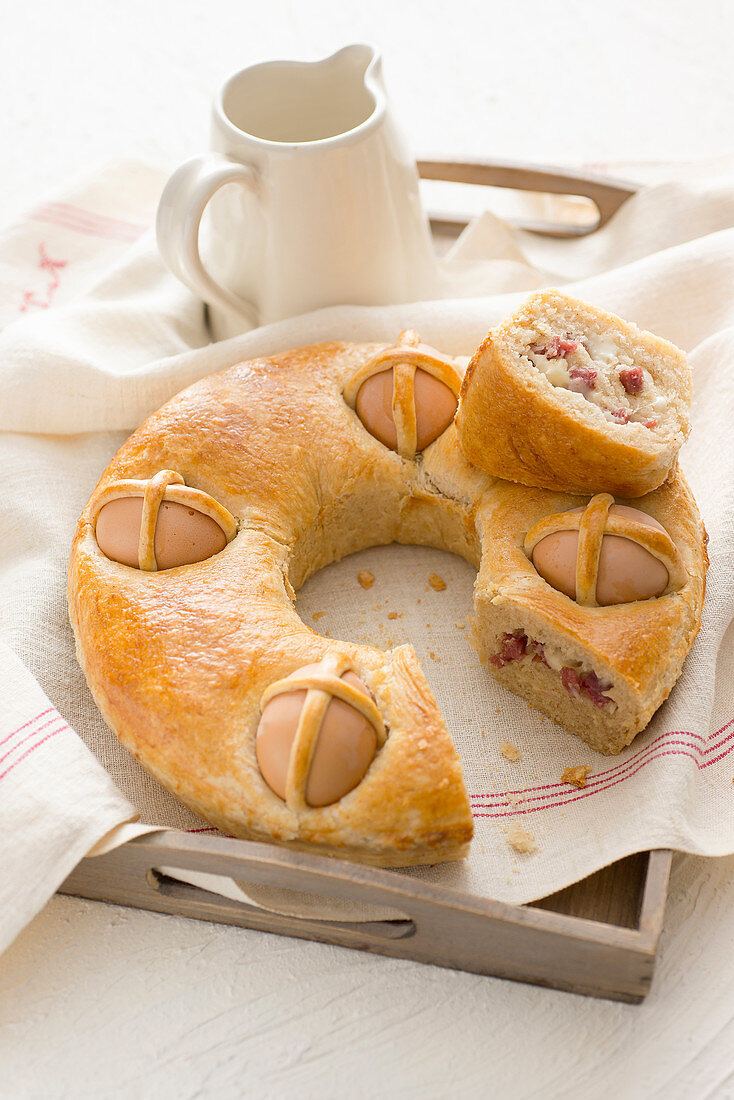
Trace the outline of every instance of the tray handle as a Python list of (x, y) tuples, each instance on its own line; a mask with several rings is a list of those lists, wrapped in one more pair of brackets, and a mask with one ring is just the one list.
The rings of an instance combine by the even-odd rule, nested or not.
[[(423, 159), (418, 161), (418, 172), (422, 179), (586, 197), (594, 203), (598, 211), (598, 220), (590, 226), (576, 226), (568, 224), (537, 221), (512, 221), (514, 225), (534, 233), (561, 238), (585, 236), (596, 231), (608, 222), (612, 216), (639, 188), (637, 184), (592, 173), (561, 169), (552, 166), (528, 165), (520, 163), (470, 160), (431, 160)], [(455, 232), (468, 223), (469, 217), (439, 214), (430, 216), (432, 228), (438, 232)]]

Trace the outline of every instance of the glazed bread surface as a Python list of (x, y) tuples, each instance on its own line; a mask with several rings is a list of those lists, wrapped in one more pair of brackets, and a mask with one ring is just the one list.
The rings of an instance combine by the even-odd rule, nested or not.
[[(407, 461), (372, 438), (341, 396), (347, 382), (383, 345), (325, 344), (238, 365), (194, 384), (149, 418), (121, 448), (105, 472), (79, 522), (71, 555), (68, 594), (79, 660), (105, 720), (148, 771), (199, 815), (233, 836), (270, 841), (381, 866), (402, 866), (456, 859), (466, 854), (473, 829), (460, 760), (411, 646), (401, 646), (388, 652), (322, 637), (305, 626), (294, 609), (294, 591), (316, 570), (364, 547), (395, 541), (436, 545), (479, 562), (472, 491), (492, 480), (470, 469), (458, 451), (453, 426), (416, 461)], [(335, 804), (294, 813), (266, 784), (257, 765), (254, 745), (264, 691), (275, 681), (329, 654), (344, 655), (374, 697), (389, 733), (360, 784)], [(219, 554), (194, 564), (149, 573), (108, 559), (95, 539), (95, 502), (120, 479), (150, 479), (162, 469), (178, 470), (188, 485), (209, 494), (237, 519), (237, 534)], [(429, 470), (465, 486), (464, 500), (452, 500), (435, 489)]]
[[(237, 365), (194, 384), (149, 418), (121, 447), (100, 480), (79, 522), (70, 559), (68, 597), (78, 657), (103, 716), (119, 738), (150, 773), (199, 815), (232, 836), (262, 840), (381, 866), (430, 864), (465, 856), (472, 834), (472, 819), (458, 755), (411, 646), (386, 651), (316, 635), (294, 610), (295, 592), (315, 570), (366, 547), (397, 542), (434, 546), (460, 555), (479, 569), (475, 592), (477, 647), (497, 679), (603, 753), (618, 752), (644, 727), (674, 684), (699, 625), (705, 570), (704, 534), (692, 496), (678, 472), (638, 504), (665, 527), (680, 551), (687, 580), (675, 591), (654, 599), (610, 607), (582, 607), (542, 580), (522, 547), (529, 529), (546, 516), (587, 503), (585, 497), (508, 483), (467, 461), (471, 384), (465, 400), (463, 434), (454, 422), (418, 455), (404, 458), (370, 434), (343, 394), (385, 346), (331, 342)], [(296, 670), (331, 656), (343, 657), (371, 694), (388, 734), (359, 784), (332, 805), (294, 809), (267, 785), (258, 767), (255, 742), (266, 691)], [(178, 491), (208, 494), (233, 522), (225, 549), (195, 563), (148, 571), (115, 561), (101, 551), (95, 530), (100, 504), (121, 484), (152, 483), (176, 471)], [(527, 360), (529, 396), (554, 390), (544, 375)], [(563, 680), (570, 668), (582, 686), (573, 698)], [(472, 385), (484, 387), (481, 348)], [(492, 663), (504, 645), (516, 652), (511, 660)], [(506, 401), (518, 388), (513, 374)], [(516, 318), (514, 347), (522, 343)]]

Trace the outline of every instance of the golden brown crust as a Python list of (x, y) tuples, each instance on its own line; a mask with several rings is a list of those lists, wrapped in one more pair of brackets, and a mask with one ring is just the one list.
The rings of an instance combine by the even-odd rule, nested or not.
[[(681, 352), (668, 342), (627, 324), (618, 317), (552, 290), (533, 295), (515, 315), (490, 332), (469, 363), (462, 385), (456, 422), (462, 449), (468, 461), (495, 476), (533, 486), (580, 493), (609, 492), (616, 496), (639, 497), (659, 486), (669, 474), (688, 431), (687, 409), (690, 403), (690, 373)], [(557, 388), (517, 353), (517, 336), (541, 313), (552, 308), (601, 329), (628, 335), (642, 354), (660, 365), (659, 382), (670, 398), (671, 411), (665, 432), (657, 433), (639, 423), (611, 424), (591, 402), (573, 401), (567, 391)]]
[[(201, 816), (233, 835), (285, 843), (377, 865), (407, 865), (455, 859), (465, 854), (472, 834), (472, 821), (458, 757), (411, 647), (401, 647), (388, 653), (323, 638), (307, 628), (293, 610), (292, 593), (312, 571), (357, 549), (398, 539), (415, 519), (404, 508), (419, 472), (373, 439), (341, 398), (344, 383), (380, 347), (335, 344), (303, 349), (236, 367), (197, 383), (151, 417), (121, 448), (102, 478), (79, 523), (71, 558), (68, 595), (80, 660), (104, 716), (126, 746), (150, 772)], [(336, 805), (293, 812), (264, 783), (256, 763), (254, 743), (262, 695), (272, 683), (330, 653), (343, 654), (373, 694), (389, 732), (364, 780)], [(127, 478), (147, 478), (166, 468), (178, 470), (188, 484), (209, 494), (237, 518), (239, 533), (221, 553), (207, 561), (161, 572), (145, 573), (107, 560), (97, 548), (92, 524), (98, 498), (112, 482)], [(426, 515), (447, 513), (438, 524), (449, 536), (462, 523), (438, 494), (423, 493)]]
[[(292, 595), (308, 576), (330, 562), (370, 545), (399, 542), (435, 545), (481, 566), (475, 595), (481, 642), (487, 647), (512, 615), (540, 630), (543, 623), (620, 680), (634, 714), (634, 731), (642, 727), (673, 683), (698, 626), (704, 570), (700, 523), (692, 498), (679, 475), (646, 499), (645, 509), (667, 527), (679, 547), (689, 579), (681, 591), (649, 604), (581, 609), (539, 579), (522, 550), (523, 537), (535, 521), (586, 501), (498, 481), (468, 464), (460, 450), (453, 424), (416, 461), (403, 459), (371, 437), (342, 396), (345, 386), (384, 346), (331, 343), (234, 366), (191, 386), (148, 419), (113, 457), (80, 520), (71, 554), (68, 602), (80, 661), (103, 715), (122, 741), (155, 777), (196, 812), (224, 831), (382, 866), (406, 866), (455, 859), (466, 853), (473, 825), (459, 761), (411, 646), (384, 652), (318, 636), (299, 620)], [(335, 805), (294, 811), (265, 784), (255, 760), (255, 736), (264, 692), (282, 678), (331, 654), (342, 657), (371, 691), (389, 734), (361, 783)], [(120, 479), (150, 479), (162, 470), (177, 470), (187, 485), (209, 495), (236, 519), (237, 535), (212, 559), (160, 572), (144, 572), (109, 561), (95, 544), (94, 521), (100, 498)], [(619, 751), (621, 736), (613, 724), (607, 732), (592, 728), (601, 751)], [(568, 714), (532, 701), (569, 727)], [(672, 660), (655, 663), (655, 654), (672, 654)], [(504, 679), (515, 690), (527, 694), (527, 688)]]

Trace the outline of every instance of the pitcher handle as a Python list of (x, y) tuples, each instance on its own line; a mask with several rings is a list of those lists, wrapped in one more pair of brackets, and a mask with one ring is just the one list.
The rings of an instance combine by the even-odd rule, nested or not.
[(226, 184), (237, 183), (248, 188), (255, 194), (258, 190), (258, 176), (253, 168), (231, 160), (217, 153), (199, 155), (183, 164), (169, 178), (160, 197), (156, 219), (157, 242), (162, 257), (170, 271), (198, 296), (211, 305), (230, 311), (234, 311), (253, 327), (259, 325), (258, 312), (254, 304), (239, 297), (219, 284), (204, 267), (199, 250), (199, 229), (204, 210), (215, 193)]

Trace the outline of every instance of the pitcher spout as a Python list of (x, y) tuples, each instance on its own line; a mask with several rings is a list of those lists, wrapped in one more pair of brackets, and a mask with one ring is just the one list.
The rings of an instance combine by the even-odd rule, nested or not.
[(386, 110), (387, 100), (382, 69), (382, 56), (378, 48), (368, 43), (355, 43), (343, 47), (321, 60), (311, 63), (314, 69), (321, 68), (324, 78), (343, 101), (351, 105), (354, 118), (361, 116), (360, 125), (381, 120)]
[(355, 43), (342, 48), (322, 61), (324, 65), (334, 62), (344, 66), (345, 75), (351, 71), (351, 79), (372, 97), (375, 109), (384, 109), (386, 94), (382, 69), (382, 56), (378, 48), (369, 43)]
[(360, 43), (343, 47), (331, 55), (316, 61), (272, 61), (253, 66), (233, 76), (223, 87), (215, 112), (223, 124), (257, 141), (290, 146), (351, 138), (380, 123), (385, 115), (387, 100), (382, 78), (380, 53), (374, 46)]

